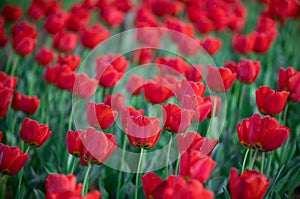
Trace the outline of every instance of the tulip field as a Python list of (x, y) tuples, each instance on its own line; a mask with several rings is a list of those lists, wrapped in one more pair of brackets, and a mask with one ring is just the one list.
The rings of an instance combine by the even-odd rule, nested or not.
[(300, 199), (300, 0), (94, 0), (30, 0), (26, 1), (2, 0), (0, 4), (0, 198), (90, 199), (244, 199), (281, 198)]

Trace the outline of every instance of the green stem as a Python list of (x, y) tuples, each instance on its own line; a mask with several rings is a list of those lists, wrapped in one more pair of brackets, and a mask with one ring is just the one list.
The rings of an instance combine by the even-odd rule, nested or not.
[(248, 147), (245, 153), (242, 165), (242, 174), (244, 172), (247, 159), (250, 149)]
[(12, 122), (12, 126), (11, 133), (14, 134), (15, 134), (15, 130), (17, 118), (17, 114), (19, 113), (15, 112), (14, 111), (13, 121)]
[(8, 57), (5, 69), (6, 73), (9, 74), (8, 71), (9, 73), (9, 67), (11, 63), (12, 57), (12, 53), (13, 55), (12, 51), (11, 51), (8, 56)]
[(246, 89), (246, 85), (244, 84), (242, 84), (241, 91), (239, 99), (239, 106), (238, 111), (241, 111), (244, 99), (245, 91)]
[(178, 175), (179, 171), (180, 159), (181, 157), (179, 152), (178, 156), (175, 169), (175, 175)]
[(250, 166), (250, 170), (254, 170), (253, 169), (256, 158), (258, 150), (255, 150), (255, 152), (251, 160)]
[[(66, 91), (61, 91), (61, 92), (57, 92), (60, 93), (62, 92), (62, 95), (61, 99), (56, 98), (58, 99), (55, 100), (59, 103), (61, 102), (61, 110), (59, 122), (59, 134), (62, 135), (63, 135), (64, 121), (65, 121), (64, 119), (65, 111), (64, 113), (65, 109), (64, 110), (65, 106), (65, 101), (66, 95), (65, 97), (66, 92), (65, 94)], [(59, 95), (58, 96), (59, 98)]]
[(73, 174), (76, 166), (76, 158), (72, 156), (72, 168), (70, 174)]
[(117, 195), (117, 199), (119, 199), (120, 196), (119, 195), (122, 182), (122, 171), (121, 171), (122, 169), (125, 156), (126, 144), (127, 140), (125, 136), (124, 137), (122, 151), (121, 157), (120, 166), (118, 177), (117, 192), (116, 191)]
[(265, 152), (262, 152), (261, 166), (260, 171), (262, 173), (263, 173), (264, 167), (265, 156)]
[(286, 123), (287, 114), (288, 110), (288, 103), (287, 103), (284, 109), (283, 120), (283, 125), (287, 124)]
[(136, 180), (135, 185), (135, 199), (138, 199), (138, 195), (139, 183), (139, 176), (142, 163), (142, 158), (144, 150), (145, 149), (141, 148), (139, 160), (137, 170), (136, 177), (135, 182)]
[(15, 74), (16, 68), (18, 64), (19, 58), (19, 56), (16, 56), (15, 61), (14, 59), (14, 64), (13, 64), (11, 72), (11, 76), (14, 76)]
[(170, 138), (167, 154), (166, 159), (166, 178), (167, 178), (169, 174), (169, 170), (168, 172), (169, 168), (168, 170), (169, 162), (170, 154), (171, 150), (172, 140), (172, 135)]
[(88, 165), (85, 175), (83, 185), (82, 194), (80, 195), (85, 196), (87, 194), (89, 185), (88, 184), (88, 179), (89, 173), (92, 165), (89, 161)]
[(1, 181), (2, 181), (1, 184), (1, 196), (0, 194), (1, 198), (4, 198), (2, 199), (6, 198), (6, 185), (7, 177), (9, 176), (3, 175)]
[(35, 84), (35, 80), (37, 75), (36, 76), (36, 72), (38, 68), (39, 67), (37, 63), (35, 63), (33, 67), (32, 73), (32, 77), (29, 88), (29, 95), (30, 97), (33, 93), (33, 92), (34, 88), (33, 90)]
[[(21, 189), (22, 185), (22, 181), (24, 170), (24, 168), (25, 166), (21, 169), (20, 174), (18, 185), (18, 192), (17, 195), (19, 199), (20, 197)], [(28, 146), (25, 153), (27, 153), (27, 155), (30, 149), (30, 145), (28, 145)]]
[(214, 124), (213, 120), (214, 122), (214, 117), (216, 113), (217, 103), (217, 98), (218, 97), (214, 96), (213, 101), (213, 107), (211, 116), (211, 120), (209, 124), (206, 137), (214, 137), (211, 135), (212, 131), (212, 126), (214, 125), (213, 122)]
[(73, 119), (74, 109), (75, 108), (71, 107), (71, 111), (68, 124), (68, 130), (71, 130), (72, 126)]

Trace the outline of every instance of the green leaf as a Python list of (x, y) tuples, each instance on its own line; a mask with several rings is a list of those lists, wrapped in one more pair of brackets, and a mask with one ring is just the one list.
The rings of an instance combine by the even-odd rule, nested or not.
[(34, 197), (36, 199), (45, 199), (45, 195), (41, 190), (37, 189), (33, 189)]

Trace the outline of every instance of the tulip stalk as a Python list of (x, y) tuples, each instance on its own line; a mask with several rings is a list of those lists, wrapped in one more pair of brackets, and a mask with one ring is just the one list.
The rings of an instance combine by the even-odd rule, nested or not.
[(250, 170), (253, 170), (254, 165), (257, 155), (258, 150), (255, 150), (254, 154), (251, 158), (250, 166)]
[(118, 177), (117, 192), (116, 191), (117, 195), (117, 199), (120, 197), (119, 195), (121, 187), (122, 181), (122, 171), (121, 171), (122, 169), (125, 156), (126, 144), (126, 136), (124, 136), (122, 151), (120, 165)]
[(84, 196), (87, 194), (89, 185), (88, 184), (88, 179), (89, 173), (92, 165), (93, 164), (89, 162), (88, 165), (85, 175), (84, 179), (82, 192), (81, 195)]
[[(20, 172), (20, 175), (18, 185), (18, 190), (17, 195), (19, 199), (20, 197), (21, 189), (22, 181), (24, 170), (24, 168), (22, 168)], [(27, 153), (27, 155), (30, 149), (30, 145), (28, 145), (28, 146), (25, 153)]]
[(265, 156), (265, 152), (262, 152), (261, 163), (260, 172), (263, 173), (264, 167)]
[(171, 149), (172, 141), (173, 136), (171, 135), (168, 148), (167, 152), (166, 161), (166, 179), (168, 177), (169, 173), (169, 168), (168, 170), (169, 165), (169, 161)]
[(14, 62), (13, 67), (12, 65), (12, 69), (10, 74), (12, 75), (10, 76), (14, 76), (15, 74), (16, 68), (18, 64), (19, 58), (19, 56), (16, 56)]
[(248, 147), (245, 153), (242, 165), (242, 174), (244, 172), (247, 159), (250, 149)]
[(143, 156), (144, 148), (141, 148), (140, 155), (138, 163), (136, 176), (135, 183), (135, 197), (133, 198), (138, 199), (138, 195), (139, 183), (139, 176), (142, 164), (142, 160)]
[(6, 198), (6, 183), (7, 179), (6, 175), (3, 175), (1, 181), (1, 196), (0, 194), (1, 198)]
[(175, 175), (178, 175), (179, 171), (179, 167), (180, 161), (181, 156), (179, 155), (181, 155), (179, 152), (178, 156), (175, 168)]

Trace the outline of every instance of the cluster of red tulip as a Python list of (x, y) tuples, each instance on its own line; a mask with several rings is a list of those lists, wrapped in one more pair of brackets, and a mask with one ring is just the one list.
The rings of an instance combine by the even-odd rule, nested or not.
[[(298, 119), (299, 112), (296, 106), (300, 99), (300, 71), (290, 65), (300, 63), (298, 56), (293, 54), (293, 50), (283, 34), (288, 25), (298, 28), (300, 13), (300, 3), (296, 0), (266, 0), (243, 2), (239, 0), (144, 0), (137, 2), (130, 0), (83, 0), (77, 3), (48, 0), (32, 0), (30, 5), (23, 7), (9, 3), (0, 6), (0, 58), (6, 61), (0, 64), (0, 167), (1, 176), (0, 198), (11, 197), (26, 198), (45, 197), (50, 199), (69, 198), (97, 199), (102, 198), (139, 198), (144, 197), (153, 199), (168, 198), (206, 199), (215, 198), (254, 199), (282, 197), (295, 194), (300, 185), (299, 174), (300, 126), (293, 121)], [(135, 41), (117, 41), (119, 42), (138, 42), (142, 47), (123, 54), (107, 51), (93, 59), (94, 66), (82, 66), (87, 56), (113, 36), (130, 28), (136, 28)], [(168, 146), (164, 167), (153, 170), (143, 170), (143, 155), (161, 150), (164, 146)], [(124, 162), (126, 150), (140, 153), (134, 173), (123, 173)], [(176, 55), (172, 52), (161, 52), (159, 46), (168, 29), (170, 33), (170, 40), (177, 48)], [(132, 68), (145, 67), (154, 62), (153, 76), (130, 73)], [(287, 59), (293, 59), (292, 64), (280, 57), (276, 60), (275, 51), (287, 51)], [(77, 129), (74, 114), (80, 115), (87, 127)], [(81, 112), (76, 113), (77, 102), (72, 104), (72, 99), (86, 102)], [(111, 171), (105, 163), (115, 161), (121, 171)], [(200, 49), (204, 54), (192, 65), (187, 57), (198, 56)], [(212, 56), (220, 66), (204, 61), (205, 56)], [(151, 114), (149, 109), (161, 105), (158, 115)], [(223, 130), (215, 128), (215, 119), (224, 125)], [(171, 161), (171, 150), (179, 156), (175, 161)], [(288, 168), (297, 172), (294, 177), (284, 169)], [(292, 39), (300, 40), (296, 29)], [(121, 93), (117, 88), (121, 84), (125, 84)], [(222, 115), (226, 115), (225, 121), (219, 121)], [(248, 26), (250, 18), (255, 27)], [(253, 11), (257, 14), (256, 18), (251, 17)], [(274, 63), (274, 68), (266, 67)], [(290, 179), (294, 185), (288, 185)], [(128, 94), (131, 99), (126, 102)], [(24, 144), (29, 145), (25, 151)], [(88, 71), (81, 67), (89, 67)], [(265, 82), (263, 78), (271, 78)]]

